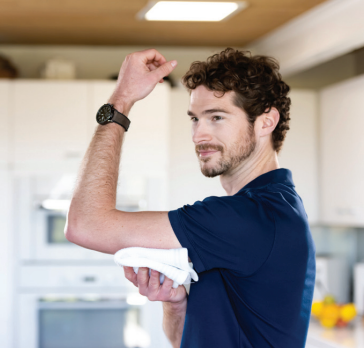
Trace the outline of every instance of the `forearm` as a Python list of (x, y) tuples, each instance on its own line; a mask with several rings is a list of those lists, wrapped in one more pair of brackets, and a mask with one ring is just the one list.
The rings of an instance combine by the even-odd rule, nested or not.
[[(96, 131), (84, 157), (81, 165), (68, 216), (67, 238), (71, 238), (77, 244), (78, 237), (86, 232), (91, 239), (92, 235), (102, 233), (103, 221), (107, 221), (107, 217), (115, 210), (116, 202), (116, 194), (121, 151), (125, 131), (123, 127), (115, 123), (109, 123), (105, 125), (98, 125)], [(108, 249), (103, 252), (110, 252)], [(120, 104), (118, 108), (123, 108)]]
[(167, 337), (170, 341), (173, 347), (174, 348), (179, 348), (181, 344), (182, 336), (184, 325), (186, 313), (187, 305), (187, 296), (181, 303), (163, 302), (163, 329)]

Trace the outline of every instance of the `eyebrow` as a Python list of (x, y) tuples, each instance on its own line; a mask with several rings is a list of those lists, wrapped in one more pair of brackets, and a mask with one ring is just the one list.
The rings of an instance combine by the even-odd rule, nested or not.
[[(211, 109), (205, 110), (201, 113), (204, 114), (209, 114), (217, 112), (220, 112), (228, 114), (230, 113), (226, 111), (226, 110), (218, 108), (213, 108), (215, 109)], [(192, 111), (188, 110), (187, 113), (190, 116), (196, 117), (196, 116)]]

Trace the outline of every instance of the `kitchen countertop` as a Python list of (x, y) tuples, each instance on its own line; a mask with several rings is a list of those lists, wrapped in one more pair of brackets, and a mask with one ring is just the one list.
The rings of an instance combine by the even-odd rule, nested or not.
[(322, 327), (317, 320), (311, 319), (308, 332), (306, 348), (364, 348), (364, 317), (358, 317), (346, 327), (344, 328), (334, 328), (330, 329)]

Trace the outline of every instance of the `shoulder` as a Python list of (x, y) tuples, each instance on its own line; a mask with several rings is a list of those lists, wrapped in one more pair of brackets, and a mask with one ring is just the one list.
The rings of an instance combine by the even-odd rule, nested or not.
[(192, 205), (187, 204), (177, 210), (182, 220), (188, 219), (202, 224), (211, 230), (237, 228), (239, 229), (248, 227), (254, 229), (271, 229), (274, 222), (270, 211), (270, 207), (266, 205), (260, 195), (255, 193), (243, 193), (238, 195), (228, 196), (211, 196), (206, 198), (201, 201), (197, 201)]

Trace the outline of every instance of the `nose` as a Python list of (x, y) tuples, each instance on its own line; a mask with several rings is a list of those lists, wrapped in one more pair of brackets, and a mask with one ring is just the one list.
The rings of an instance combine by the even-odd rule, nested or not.
[(205, 142), (210, 142), (212, 139), (212, 135), (208, 125), (202, 120), (199, 120), (192, 128), (192, 139), (195, 145)]

